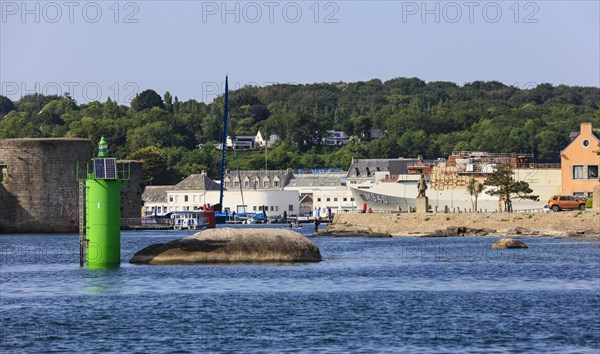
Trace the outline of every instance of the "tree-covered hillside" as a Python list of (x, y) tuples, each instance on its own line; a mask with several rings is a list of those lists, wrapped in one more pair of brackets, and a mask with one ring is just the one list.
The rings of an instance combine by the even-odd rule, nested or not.
[[(595, 127), (600, 127), (600, 89), (592, 87), (575, 87), (541, 84), (532, 89), (525, 90), (495, 82), (474, 82), (461, 86), (448, 82), (425, 82), (417, 78), (399, 78), (383, 82), (379, 80), (351, 83), (327, 83), (304, 85), (275, 85), (264, 87), (245, 87), (230, 93), (230, 135), (255, 135), (259, 128), (263, 135), (277, 134), (282, 140), (268, 152), (268, 167), (272, 169), (329, 167), (347, 169), (352, 157), (414, 157), (419, 154), (429, 158), (444, 157), (454, 150), (471, 150), (497, 152), (533, 152), (540, 161), (558, 162), (560, 150), (567, 145), (570, 131), (578, 131), (580, 122), (591, 121)], [(145, 159), (149, 164), (146, 178), (153, 178), (153, 184), (177, 182), (183, 176), (205, 170), (213, 177), (218, 177), (220, 153), (212, 147), (197, 148), (197, 144), (218, 143), (221, 138), (223, 107), (223, 96), (208, 104), (192, 100), (182, 102), (168, 92), (161, 96), (151, 89), (136, 95), (130, 107), (119, 105), (111, 100), (78, 104), (67, 94), (60, 96), (27, 95), (14, 102), (0, 95), (0, 138), (29, 137), (86, 137), (96, 142), (104, 135), (116, 157)], [(260, 169), (265, 167), (265, 151), (237, 152), (238, 169)], [(322, 146), (315, 142), (321, 141), (330, 129), (341, 130), (352, 136), (351, 143), (342, 147)], [(387, 136), (369, 141), (369, 133), (372, 128), (387, 130)], [(229, 168), (235, 169), (235, 161), (231, 155), (228, 159)]]

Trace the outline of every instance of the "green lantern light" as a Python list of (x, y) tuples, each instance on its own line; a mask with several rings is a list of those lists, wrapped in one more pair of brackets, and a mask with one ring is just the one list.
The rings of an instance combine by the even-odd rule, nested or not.
[(108, 149), (107, 144), (103, 136), (101, 139), (98, 146), (99, 146), (99, 148), (98, 157), (103, 158), (101, 157), (106, 157), (108, 154)]

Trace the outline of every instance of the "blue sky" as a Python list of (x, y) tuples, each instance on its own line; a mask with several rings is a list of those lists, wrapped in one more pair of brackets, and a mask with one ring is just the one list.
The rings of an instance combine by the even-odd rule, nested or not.
[(600, 86), (600, 1), (594, 1), (281, 1), (82, 1), (10, 1), (0, 0), (0, 93), (13, 99), (34, 91), (50, 94), (69, 91), (79, 103), (110, 96), (122, 104), (128, 104), (134, 94), (150, 87), (162, 95), (167, 90), (182, 100), (193, 98), (208, 102), (222, 92), (222, 84), (227, 73), (234, 88), (250, 84), (263, 86), (272, 83), (350, 82), (376, 78), (386, 80), (397, 77), (418, 77), (426, 81), (451, 81), (460, 84), (477, 80), (496, 80), (523, 88), (547, 82), (557, 85)]

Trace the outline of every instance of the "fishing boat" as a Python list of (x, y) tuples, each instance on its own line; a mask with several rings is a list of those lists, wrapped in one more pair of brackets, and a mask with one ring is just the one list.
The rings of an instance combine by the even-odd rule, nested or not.
[[(527, 199), (512, 199), (513, 210), (534, 209), (542, 209), (546, 200), (552, 195), (560, 193), (561, 185), (561, 173), (559, 164), (538, 164), (530, 162), (533, 158), (533, 154), (498, 154), (494, 153), (461, 151), (452, 153), (447, 159), (424, 161), (421, 157), (410, 159), (354, 159), (347, 176), (348, 185), (357, 204), (373, 211), (407, 211), (415, 208), (418, 191), (417, 184), (421, 175), (424, 175), (428, 183), (427, 195), (431, 208), (443, 211), (447, 208), (462, 211), (474, 208), (473, 199), (466, 187), (472, 178), (482, 183), (488, 174), (493, 172), (498, 164), (508, 163), (512, 166), (515, 180), (527, 182), (533, 191), (531, 194), (540, 196), (538, 201)], [(485, 187), (484, 191), (477, 196), (477, 209), (490, 211), (503, 210), (503, 201), (497, 196), (491, 196), (485, 192), (491, 187)]]
[(190, 230), (207, 228), (209, 224), (206, 216), (204, 210), (200, 210), (196, 211), (173, 211), (168, 214), (172, 221), (173, 227), (175, 230), (188, 229)]

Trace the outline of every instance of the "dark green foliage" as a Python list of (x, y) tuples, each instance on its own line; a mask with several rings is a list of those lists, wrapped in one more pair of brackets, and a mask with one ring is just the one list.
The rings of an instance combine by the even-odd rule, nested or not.
[[(543, 84), (531, 89), (524, 90), (494, 81), (477, 81), (460, 86), (450, 82), (425, 82), (417, 78), (398, 78), (383, 82), (376, 79), (363, 82), (296, 85), (281, 84), (264, 87), (248, 86), (230, 93), (230, 135), (255, 135), (259, 129), (264, 137), (277, 133), (281, 141), (268, 150), (268, 169), (300, 168), (334, 168), (347, 169), (353, 157), (374, 158), (415, 157), (422, 154), (425, 158), (445, 157), (455, 150), (475, 150), (495, 152), (533, 152), (541, 162), (558, 162), (560, 151), (569, 143), (569, 132), (578, 131), (580, 122), (588, 121), (600, 128), (600, 89), (592, 87), (574, 87)], [(116, 157), (121, 158), (151, 145), (165, 156), (165, 167), (159, 176), (166, 183), (176, 182), (189, 173), (199, 173), (204, 169), (212, 178), (218, 178), (220, 155), (211, 145), (222, 141), (223, 96), (217, 97), (210, 105), (194, 100), (180, 101), (168, 91), (164, 95), (164, 101), (154, 90), (146, 90), (135, 96), (130, 107), (122, 106), (111, 100), (78, 105), (70, 97), (28, 95), (15, 102), (0, 97), (0, 115), (7, 113), (0, 121), (0, 138), (25, 137), (83, 137), (96, 142), (104, 135)], [(264, 150), (237, 152), (239, 169), (263, 169), (265, 165)], [(342, 130), (351, 136), (351, 143), (341, 147), (322, 146), (328, 130)], [(369, 136), (373, 128), (387, 130), (387, 136), (372, 141)], [(228, 151), (228, 168), (235, 169), (233, 155)]]
[(154, 90), (148, 89), (136, 95), (131, 102), (131, 106), (135, 111), (139, 112), (156, 107), (163, 109), (165, 109), (165, 105), (161, 97)]
[(14, 109), (14, 105), (12, 101), (8, 98), (4, 96), (0, 95), (0, 119), (1, 119), (7, 114)]
[(528, 183), (524, 181), (516, 181), (513, 176), (513, 171), (510, 165), (506, 164), (496, 166), (496, 171), (488, 175), (483, 185), (494, 187), (487, 190), (486, 193), (492, 196), (498, 196), (505, 199), (505, 211), (512, 212), (512, 205), (511, 200), (515, 198), (522, 199), (528, 199), (537, 200), (539, 196), (531, 195), (533, 190), (530, 188)]
[(128, 159), (141, 161), (143, 168), (143, 179), (149, 184), (154, 184), (159, 185), (167, 182), (166, 175), (167, 165), (165, 155), (160, 149), (155, 146), (148, 146), (135, 151), (127, 156)]

